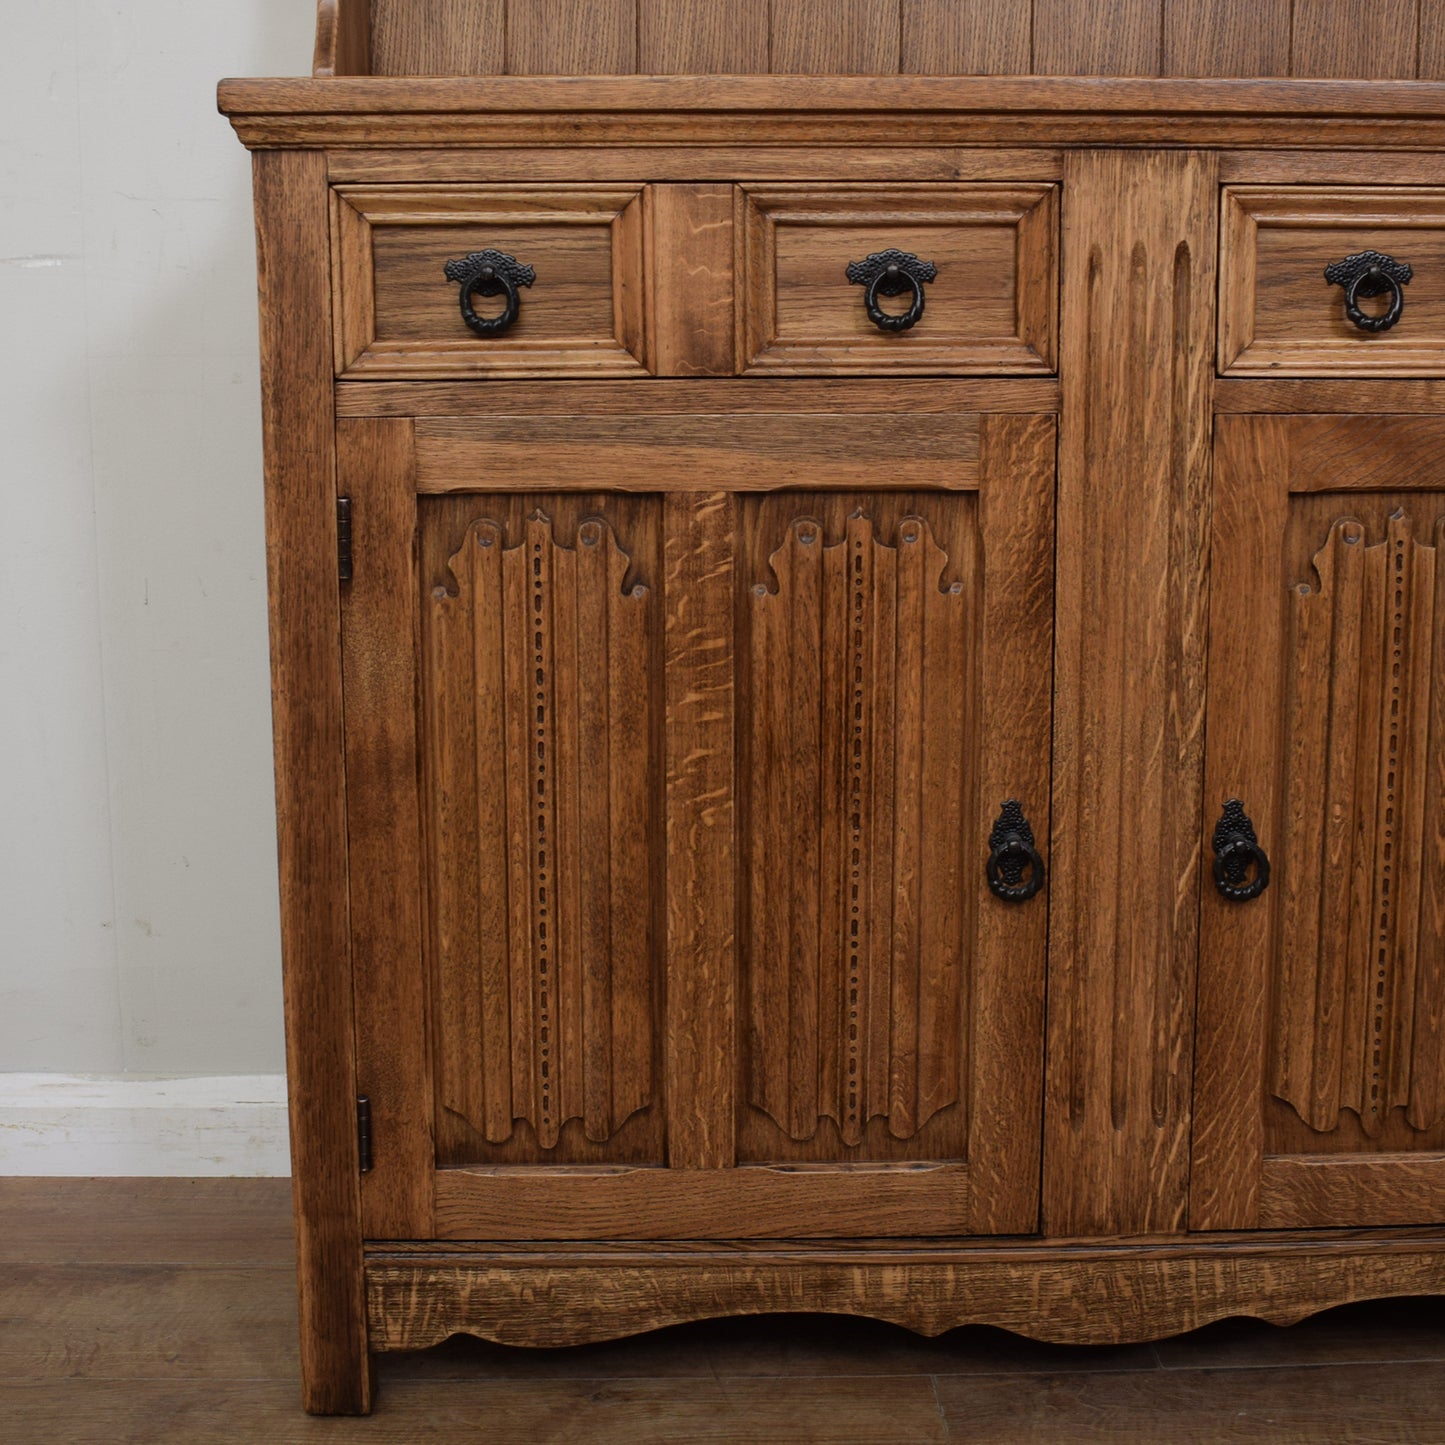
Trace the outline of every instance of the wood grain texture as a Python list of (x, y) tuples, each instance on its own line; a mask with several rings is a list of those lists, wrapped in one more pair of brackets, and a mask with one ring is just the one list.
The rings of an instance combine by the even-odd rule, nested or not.
[[(795, 374), (1023, 373), (1052, 371), (1055, 365), (1057, 246), (1055, 186), (914, 186), (904, 190), (873, 186), (739, 187), (737, 226), (739, 368), (746, 373)], [(883, 332), (867, 318), (863, 287), (847, 280), (847, 265), (890, 246), (913, 253), (939, 268), (936, 280), (925, 285), (925, 313), (916, 326), (901, 332)], [(979, 286), (980, 273), (989, 277), (988, 287)]]
[(1347, 414), (1429, 414), (1445, 412), (1445, 381), (1318, 380), (1262, 380), (1242, 379), (1217, 379), (1212, 392), (1216, 413)]
[(686, 1320), (732, 1314), (819, 1311), (887, 1319), (930, 1336), (966, 1323), (986, 1323), (1045, 1341), (1100, 1344), (1159, 1338), (1239, 1313), (1287, 1324), (1348, 1300), (1420, 1292), (1445, 1294), (1445, 1246), (1438, 1232), (1399, 1231), (1365, 1240), (1258, 1242), (1238, 1238), (1181, 1244), (1015, 1246), (834, 1251), (800, 1245), (778, 1253), (655, 1252), (645, 1257), (553, 1252), (528, 1258), (497, 1253), (423, 1254), (370, 1253), (367, 1260), (368, 1308), (378, 1350), (420, 1349), (461, 1331), (505, 1343), (555, 1346), (616, 1337)]
[(1294, 0), (1293, 10), (1291, 74), (1298, 77), (1356, 77), (1368, 79), (1409, 79), (1415, 76), (1420, 17), (1417, 0)]
[(1059, 470), (1054, 814), (1044, 1228), (1057, 1233), (1107, 1233), (1179, 1228), (1186, 1208), (1190, 1096), (1189, 1065), (1198, 878), (1209, 486), (1209, 326), (1214, 288), (1216, 202), (1212, 159), (1201, 154), (1087, 153), (1072, 158), (1065, 177), (1064, 399)]
[(1160, 73), (1165, 76), (1283, 76), (1291, 74), (1290, 31), (1292, 0), (1166, 0), (1162, 8), (1162, 56)]
[[(1224, 190), (1221, 229), (1220, 371), (1230, 375), (1333, 375), (1428, 376), (1445, 374), (1445, 288), (1440, 279), (1445, 263), (1445, 189), (1417, 187), (1366, 187), (1236, 186)], [(1419, 280), (1404, 287), (1404, 312), (1398, 325), (1382, 334), (1360, 331), (1345, 316), (1342, 287), (1325, 285), (1321, 271), (1330, 263), (1370, 248), (1410, 261)], [(1363, 309), (1374, 310), (1380, 302), (1362, 302)]]
[[(1059, 408), (1059, 386), (1054, 379), (921, 379), (850, 378), (844, 379), (791, 379), (784, 388), (729, 381), (670, 381), (649, 384), (644, 400), (631, 382), (557, 382), (541, 388), (527, 382), (489, 381), (486, 392), (490, 406), (501, 416), (576, 417), (584, 422), (638, 413), (648, 416), (702, 415), (749, 416), (868, 413), (906, 417), (978, 413), (1052, 413)], [(337, 416), (474, 417), (477, 397), (476, 387), (468, 383), (338, 383), (335, 389)]]
[(733, 187), (725, 184), (656, 185), (649, 188), (651, 220), (646, 239), (650, 252), (646, 270), (652, 289), (648, 308), (654, 369), (662, 376), (730, 375), (734, 368), (734, 280)]
[(1068, 75), (1155, 76), (1160, 74), (1161, 35), (1163, 0), (1098, 0), (1094, 3), (1082, 3), (1078, 0), (1034, 0), (1033, 23), (1033, 72), (1040, 75)]
[(666, 1081), (669, 1103), (668, 1162), (675, 1169), (724, 1170), (735, 1163), (737, 951), (735, 912), (736, 801), (735, 794), (734, 499), (720, 491), (696, 496), (669, 494), (664, 503), (665, 703), (669, 725), (665, 747), (666, 949), (667, 968)]
[(1445, 149), (1445, 120), (1434, 84), (1331, 81), (1033, 77), (745, 76), (416, 79), (399, 89), (383, 79), (224, 81), (217, 96), (246, 145), (325, 148), (577, 146), (578, 117), (586, 115), (588, 141), (603, 148), (621, 145), (868, 146), (910, 150), (931, 146), (1042, 145), (1164, 146), (1398, 150)]
[(410, 76), (452, 76), (500, 74), (506, 69), (506, 0), (371, 0), (372, 73), (379, 75)]
[[(503, 149), (437, 150), (336, 149), (328, 154), (329, 173), (334, 182), (403, 182), (440, 181), (454, 183), (572, 181), (651, 181), (660, 176), (685, 177), (692, 184), (770, 179), (802, 181), (954, 181), (965, 180), (1050, 181), (1061, 177), (1061, 153), (1043, 146), (1026, 149), (966, 147), (781, 146), (759, 143), (743, 148), (703, 145), (650, 146), (646, 148), (514, 145)], [(1399, 166), (1435, 164), (1431, 180), (1445, 179), (1445, 163), (1408, 155), (1397, 160)], [(1323, 179), (1352, 179), (1360, 162), (1355, 155), (1348, 175)], [(1273, 152), (1275, 166), (1281, 166), (1280, 152)], [(664, 201), (659, 183), (655, 200)]]
[(1032, 0), (989, 0), (983, 4), (961, 5), (952, 0), (901, 0), (901, 18), (899, 73), (958, 75), (1024, 74), (1030, 70), (1032, 51)]
[(689, 0), (685, 5), (673, 0), (638, 0), (638, 40), (637, 71), (642, 74), (766, 73), (769, 68), (769, 26), (770, 0)]
[(1337, 1155), (1266, 1156), (1260, 1175), (1259, 1225), (1267, 1229), (1302, 1229), (1358, 1225), (1437, 1224), (1445, 1216), (1445, 1152), (1361, 1158), (1345, 1166)]
[(580, 1170), (567, 1172), (532, 1169), (443, 1171), (435, 1177), (438, 1239), (609, 1239), (623, 1229), (633, 1239), (726, 1238), (790, 1238), (952, 1234), (970, 1218), (968, 1168), (961, 1164), (856, 1166), (848, 1168), (775, 1168)]
[(364, 559), (341, 594), (353, 969), (357, 1046), (357, 1092), (371, 1099), (374, 1168), (362, 1180), (363, 1228), (370, 1238), (430, 1237), (434, 1141), (431, 1120), (432, 1075), (422, 937), (424, 872), (418, 793), (415, 531), (413, 427), (406, 421), (362, 420), (337, 423), (337, 488), (351, 499), (352, 554)]
[(657, 1018), (648, 838), (654, 836), (655, 636), (660, 603), (605, 519), (589, 519), (563, 539), (539, 508), (517, 535), (489, 515), (477, 519), (447, 564), (456, 588), (436, 586), (422, 611), (422, 710), (424, 737), (438, 1104), (492, 1144), (506, 1143), (519, 1120), (528, 1122), (542, 1158), (555, 1148), (564, 1125), (579, 1118), (588, 1141), (605, 1144), (635, 1112), (657, 1105), (651, 1042)]
[[(339, 188), (333, 192), (337, 324), (335, 364), (340, 374), (386, 377), (573, 374), (644, 374), (646, 355), (643, 195), (640, 187), (594, 188), (561, 185), (550, 188), (456, 187)], [(446, 262), (485, 248), (497, 248), (535, 270), (534, 285), (519, 288), (518, 318), (503, 336), (474, 335), (460, 314), (458, 285), (445, 276)], [(475, 297), (480, 314), (498, 315), (502, 302)]]
[(1417, 64), (1418, 78), (1422, 80), (1438, 80), (1445, 77), (1445, 0), (1419, 0), (1419, 48)]
[(328, 237), (324, 157), (317, 152), (258, 154), (253, 167), (257, 223), (267, 540), (282, 943), (298, 1273), (300, 1280), (303, 1399), (315, 1413), (364, 1413), (370, 1406), (371, 1381), (362, 1293), (347, 858), (331, 382)]
[(1421, 912), (1428, 867), (1421, 853), (1426, 807), (1445, 766), (1445, 719), (1432, 717), (1440, 641), (1445, 638), (1445, 572), (1437, 538), (1445, 535), (1445, 499), (1425, 496), (1423, 516), (1396, 510), (1381, 537), (1350, 516), (1337, 521), (1313, 563), (1314, 578), (1290, 588), (1284, 706), (1284, 813), (1276, 847), (1292, 864), (1283, 878), (1271, 1089), (1319, 1133), (1333, 1129), (1343, 1108), (1356, 1113), (1368, 1137), (1378, 1137), (1392, 1108), (1403, 1108), (1410, 1128), (1428, 1131), (1445, 1111), (1445, 1060), (1433, 1050), (1445, 981), (1445, 961), (1433, 911)]
[(318, 0), (312, 75), (320, 77), (372, 74), (372, 40), (370, 7), (366, 0)]
[(581, 9), (571, 0), (506, 0), (506, 72), (513, 75), (625, 75), (637, 71), (638, 0), (591, 0)]
[[(425, 418), (418, 422), (418, 491), (436, 492), (472, 490), (483, 469), (491, 487), (534, 491), (585, 490), (600, 487), (630, 492), (654, 492), (661, 486), (672, 492), (749, 491), (803, 486), (877, 490), (881, 480), (899, 487), (966, 487), (976, 483), (980, 424), (975, 414), (910, 416), (860, 410), (852, 413), (708, 415), (634, 413), (630, 416), (576, 417), (491, 415), (482, 420)], [(904, 456), (908, 465), (885, 477), (879, 474)]]
[(741, 772), (746, 780), (744, 973), (748, 1000), (748, 1103), (767, 1114), (789, 1140), (811, 1140), (823, 1116), (836, 1123), (844, 1145), (858, 1145), (870, 1120), (883, 1117), (894, 1138), (909, 1139), (939, 1111), (960, 1111), (965, 1060), (962, 820), (972, 781), (964, 753), (977, 750), (976, 700), (965, 692), (979, 587), (972, 552), (949, 558), (923, 518), (905, 518), (885, 540), (863, 504), (832, 539), (811, 515), (766, 538), (744, 579), (749, 678), (744, 711), (750, 720)]
[[(1445, 517), (1438, 467), (1419, 463), (1440, 444), (1437, 417), (1219, 417), (1213, 560), (1218, 593), (1255, 620), (1247, 640), (1232, 628), (1212, 630), (1209, 674), (1232, 679), (1210, 699), (1206, 799), (1242, 798), (1278, 871), (1268, 891), (1252, 904), (1232, 905), (1206, 887), (1202, 907), (1192, 1223), (1200, 1228), (1415, 1220), (1426, 1206), (1435, 1157), (1442, 1104), (1439, 1064), (1440, 996), (1445, 973), (1438, 903), (1445, 862), (1438, 840), (1440, 547)], [(1269, 1095), (1284, 1099), (1301, 1127), (1285, 1128)], [(1382, 1179), (1402, 1180), (1394, 1205)]]
[(890, 75), (899, 72), (899, 0), (771, 0), (770, 11), (770, 72), (781, 75), (802, 74)]

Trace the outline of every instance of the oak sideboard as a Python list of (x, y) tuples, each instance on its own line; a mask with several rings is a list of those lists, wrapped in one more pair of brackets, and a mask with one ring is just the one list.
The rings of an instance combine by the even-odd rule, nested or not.
[(366, 76), (366, 26), (326, 0), (317, 77), (223, 82), (220, 103), (254, 157), (285, 989), (306, 1408), (336, 1414), (370, 1408), (373, 1356), (466, 1334), (538, 1347), (608, 1338), (703, 1316), (798, 1310), (872, 1315), (930, 1334), (975, 1321), (1058, 1342), (1146, 1340), (1240, 1313), (1286, 1323), (1352, 1299), (1445, 1292), (1445, 85), (1422, 82), (906, 76)]

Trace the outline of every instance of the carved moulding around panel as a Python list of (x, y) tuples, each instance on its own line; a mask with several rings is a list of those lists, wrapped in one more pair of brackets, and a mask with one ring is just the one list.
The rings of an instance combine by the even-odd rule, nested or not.
[(757, 580), (745, 599), (749, 704), (744, 713), (747, 805), (745, 872), (750, 1101), (796, 1141), (813, 1137), (823, 1116), (835, 1120), (844, 1143), (858, 1144), (870, 1119), (883, 1117), (894, 1138), (910, 1138), (940, 1110), (960, 1103), (965, 915), (962, 858), (973, 603), (961, 582), (942, 582), (948, 560), (923, 518), (906, 517), (897, 524), (895, 546), (881, 540), (870, 517), (855, 511), (840, 542), (828, 546), (820, 522), (796, 519), (769, 561), (776, 588)]
[(527, 519), (518, 545), (508, 547), (503, 525), (489, 518), (474, 522), (449, 564), (457, 589), (435, 588), (424, 612), (423, 704), (432, 879), (431, 920), (439, 1101), (495, 1144), (510, 1138), (516, 1120), (529, 1122), (542, 1149), (555, 1147), (563, 1123), (580, 1118), (587, 1140), (605, 1141), (651, 1099), (652, 935), (648, 811), (651, 722), (649, 636), (656, 623), (652, 592), (643, 583), (626, 584), (629, 561), (606, 520), (583, 519), (572, 548), (559, 543), (549, 518), (539, 511)]
[(1418, 542), (1409, 516), (1396, 510), (1382, 540), (1367, 546), (1365, 524), (1348, 517), (1336, 521), (1314, 562), (1318, 583), (1294, 586), (1289, 601), (1281, 836), (1276, 855), (1281, 892), (1271, 1090), (1317, 1132), (1334, 1130), (1343, 1109), (1356, 1113), (1367, 1136), (1378, 1136), (1392, 1110), (1401, 1109), (1410, 1128), (1426, 1130), (1445, 1117), (1445, 601), (1445, 516), (1433, 523), (1433, 545)]

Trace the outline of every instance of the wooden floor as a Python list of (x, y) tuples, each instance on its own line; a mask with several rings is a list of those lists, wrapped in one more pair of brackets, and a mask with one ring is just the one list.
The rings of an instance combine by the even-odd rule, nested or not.
[(433, 1351), (381, 1359), (378, 1410), (367, 1420), (310, 1419), (297, 1408), (295, 1325), (287, 1183), (267, 1180), (8, 1180), (0, 1180), (0, 1440), (9, 1445), (132, 1445), (139, 1442), (468, 1442), (587, 1445), (706, 1441), (918, 1445), (922, 1442), (1225, 1441), (1282, 1442), (1445, 1442), (1445, 1301), (1405, 1300), (1336, 1310), (1288, 1330), (1250, 1322), (1225, 1322), (1172, 1341), (1121, 1348), (1039, 1346), (988, 1328), (963, 1329), (931, 1342), (874, 1322), (806, 1316), (724, 1321), (684, 1326), (613, 1344), (536, 1353), (457, 1339)]

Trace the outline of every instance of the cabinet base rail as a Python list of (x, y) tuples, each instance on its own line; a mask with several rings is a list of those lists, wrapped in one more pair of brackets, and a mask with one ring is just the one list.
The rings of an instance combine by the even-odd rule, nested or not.
[(1044, 1342), (1121, 1345), (1186, 1332), (1227, 1316), (1249, 1316), (1284, 1325), (1353, 1300), (1445, 1293), (1445, 1230), (1360, 1231), (1288, 1238), (1220, 1236), (1134, 1243), (1016, 1241), (957, 1246), (918, 1241), (843, 1246), (698, 1242), (659, 1248), (619, 1242), (568, 1249), (378, 1243), (367, 1246), (364, 1268), (371, 1351), (417, 1350), (462, 1333), (510, 1346), (557, 1347), (613, 1339), (687, 1321), (733, 1315), (800, 1312), (860, 1315), (892, 1322), (927, 1336), (967, 1324), (989, 1324)]

